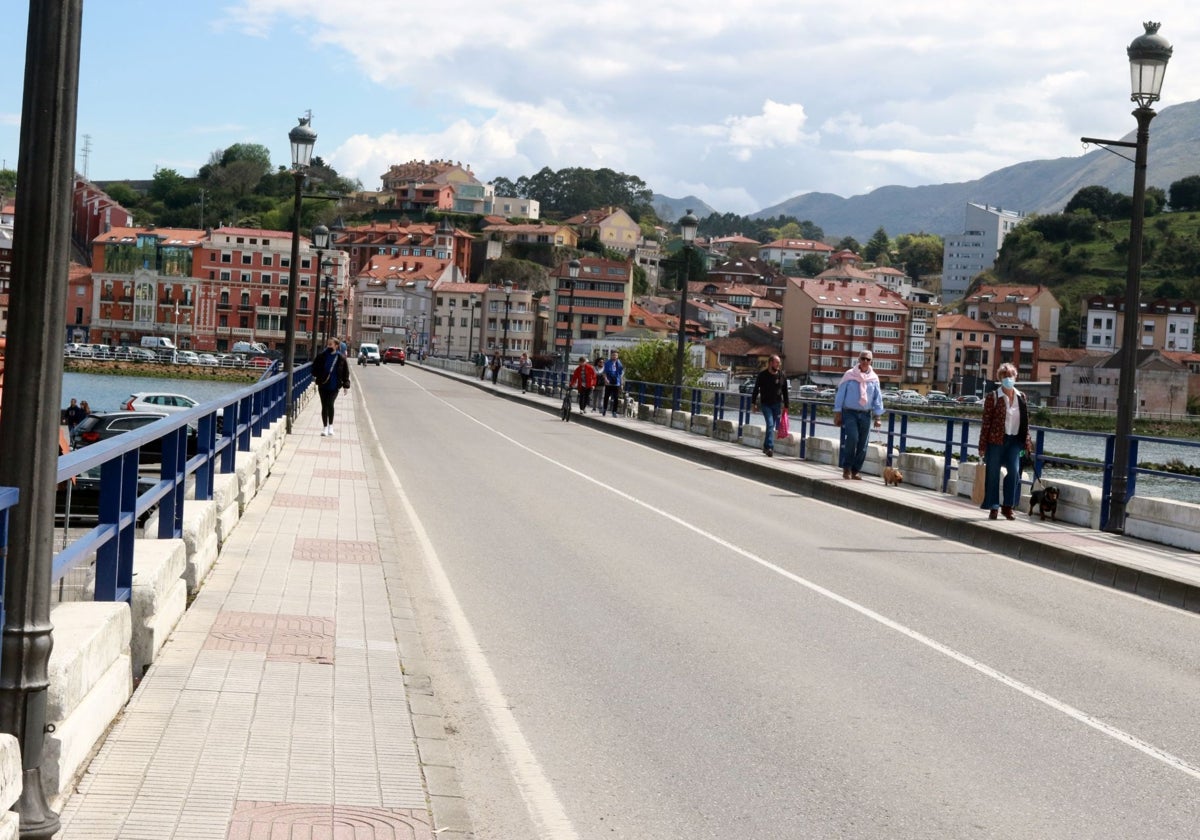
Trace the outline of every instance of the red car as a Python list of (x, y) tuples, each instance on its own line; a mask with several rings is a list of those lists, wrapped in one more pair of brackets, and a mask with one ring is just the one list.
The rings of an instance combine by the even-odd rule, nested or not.
[(402, 365), (405, 365), (406, 358), (404, 349), (400, 347), (389, 347), (385, 349), (382, 359), (382, 363), (398, 362)]

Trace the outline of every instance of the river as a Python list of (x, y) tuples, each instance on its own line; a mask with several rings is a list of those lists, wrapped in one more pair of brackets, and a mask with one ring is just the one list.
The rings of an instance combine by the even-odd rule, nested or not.
[(69, 404), (71, 398), (88, 402), (91, 411), (105, 411), (122, 409), (131, 394), (141, 392), (152, 392), (184, 394), (202, 403), (242, 389), (251, 385), (253, 381), (179, 379), (117, 375), (74, 373), (63, 374), (63, 407)]

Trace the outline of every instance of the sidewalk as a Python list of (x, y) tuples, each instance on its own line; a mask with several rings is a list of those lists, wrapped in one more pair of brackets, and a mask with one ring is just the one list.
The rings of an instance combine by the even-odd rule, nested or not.
[[(403, 583), (396, 578), (391, 534), (379, 533), (371, 501), (379, 486), (356, 430), (357, 399), (339, 399), (335, 438), (320, 437), (319, 406), (314, 399), (303, 409), (271, 475), (224, 546), (216, 566), (98, 752), (61, 814), (61, 840), (128, 840), (290, 838), (464, 838), (470, 835), (452, 771), (433, 762), (423, 768), (417, 751), (444, 757), (442, 715), (431, 695), (427, 678), (401, 671), (402, 646), (419, 643)], [(404, 661), (421, 662), (416, 651)]]

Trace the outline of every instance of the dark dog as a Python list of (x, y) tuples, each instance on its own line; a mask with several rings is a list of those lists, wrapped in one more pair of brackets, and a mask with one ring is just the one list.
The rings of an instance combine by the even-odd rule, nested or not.
[(1049, 514), (1052, 521), (1056, 521), (1056, 513), (1059, 496), (1059, 489), (1053, 485), (1031, 491), (1029, 513), (1031, 517), (1036, 507), (1040, 512), (1040, 517), (1043, 522)]

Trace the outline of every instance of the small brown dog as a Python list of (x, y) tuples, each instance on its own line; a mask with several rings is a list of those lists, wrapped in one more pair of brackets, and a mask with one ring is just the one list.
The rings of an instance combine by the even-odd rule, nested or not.
[(885, 485), (892, 486), (899, 486), (903, 481), (904, 477), (902, 471), (896, 468), (890, 467), (884, 467), (883, 474)]

